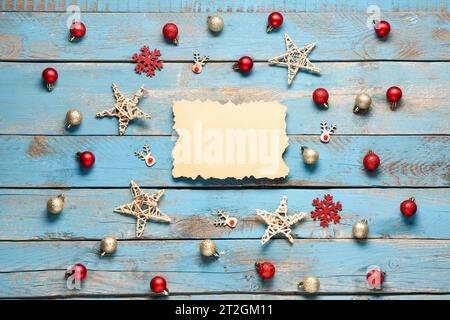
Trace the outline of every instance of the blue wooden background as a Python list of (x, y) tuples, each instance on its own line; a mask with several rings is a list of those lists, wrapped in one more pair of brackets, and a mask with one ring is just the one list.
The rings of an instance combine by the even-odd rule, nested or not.
[[(448, 299), (450, 295), (450, 218), (449, 181), (450, 59), (449, 0), (348, 1), (335, 0), (292, 1), (270, 0), (222, 1), (176, 0), (169, 1), (67, 0), (1, 0), (0, 27), (0, 298), (149, 298), (149, 280), (158, 273), (168, 279), (171, 295), (166, 299), (308, 299), (296, 286), (305, 275), (318, 275), (322, 289), (315, 299)], [(209, 181), (171, 178), (171, 151), (174, 144), (171, 104), (176, 99), (199, 99), (237, 102), (276, 99), (288, 106), (287, 126), (290, 144), (284, 156), (291, 170), (287, 180)], [(343, 203), (342, 223), (325, 229), (309, 218), (293, 229), (296, 240), (292, 246), (284, 239), (275, 239), (263, 248), (259, 243), (266, 226), (255, 218), (254, 208), (275, 209), (282, 195), (289, 195), (289, 209), (310, 212), (312, 199), (330, 193)], [(148, 223), (143, 239), (134, 239), (135, 219), (114, 213), (112, 208), (130, 200), (129, 181), (134, 179), (149, 192), (161, 187), (168, 188), (160, 207), (174, 219), (171, 224)], [(117, 137), (117, 120), (95, 119), (96, 112), (113, 106), (112, 81), (125, 93), (132, 93), (143, 83), (147, 88), (139, 106), (153, 115), (152, 121), (131, 123), (124, 137)], [(283, 33), (287, 31), (298, 45), (318, 42), (310, 58), (323, 70), (320, 76), (299, 73), (291, 88), (287, 88), (286, 69), (267, 66), (267, 59), (284, 51)], [(166, 66), (152, 78), (136, 75), (130, 60), (143, 44), (160, 49)], [(68, 43), (65, 7), (76, 3), (89, 31), (80, 43)], [(389, 39), (382, 42), (366, 24), (368, 6), (378, 4), (382, 17), (393, 25)], [(67, 290), (63, 273), (69, 265), (80, 262), (90, 270), (81, 290)], [(365, 269), (375, 263), (388, 273), (383, 290), (375, 292), (366, 289)], [(215, 262), (202, 260), (197, 249), (200, 239), (215, 238), (222, 256)], [(236, 230), (214, 228), (212, 211), (223, 208), (240, 220)], [(365, 116), (352, 114), (354, 96), (361, 91), (373, 95), (373, 110)], [(270, 260), (278, 267), (275, 279), (262, 282), (253, 271), (255, 260)], [(80, 150), (94, 151), (98, 160), (89, 175), (80, 171), (73, 155)], [(248, 78), (230, 70), (233, 61), (248, 53), (258, 62)], [(100, 258), (97, 253), (100, 238), (111, 233), (120, 240), (116, 255)], [(367, 174), (360, 161), (369, 148), (377, 151), (383, 162), (378, 174)], [(65, 211), (53, 218), (46, 213), (46, 200), (62, 191), (67, 195)], [(161, 39), (161, 26), (170, 20), (180, 27), (180, 44), (176, 48)], [(362, 243), (351, 239), (351, 224), (365, 217), (370, 223), (370, 239)], [(313, 169), (306, 167), (300, 159), (300, 146), (304, 144), (318, 148), (321, 162)], [(40, 73), (46, 66), (54, 66), (60, 74), (55, 90), (49, 94), (41, 84)], [(399, 109), (392, 112), (385, 100), (385, 89), (394, 84), (403, 88), (404, 97)], [(83, 111), (84, 121), (78, 129), (66, 132), (63, 127), (65, 112), (71, 107)], [(315, 108), (309, 95), (321, 85), (330, 91), (330, 110)], [(264, 32), (268, 12), (280, 10), (286, 19), (280, 31), (268, 34)], [(399, 212), (399, 202), (413, 195), (420, 207), (414, 219), (404, 219)], [(225, 20), (225, 30), (216, 37), (207, 31), (206, 16), (217, 11)], [(318, 141), (321, 119), (338, 125), (337, 134), (328, 145)], [(190, 70), (195, 49), (212, 57), (201, 75), (194, 75)], [(158, 163), (150, 169), (132, 154), (148, 142)]]

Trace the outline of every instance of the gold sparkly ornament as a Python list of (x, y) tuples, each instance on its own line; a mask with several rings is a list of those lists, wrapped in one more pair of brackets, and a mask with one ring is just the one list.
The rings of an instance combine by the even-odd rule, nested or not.
[(367, 220), (362, 220), (355, 223), (352, 228), (352, 234), (354, 238), (359, 239), (366, 239), (368, 236), (369, 231), (368, 222)]
[(75, 109), (69, 109), (66, 114), (65, 127), (68, 129), (72, 127), (73, 126), (77, 126), (81, 123), (83, 116), (81, 112), (79, 110)]
[(207, 239), (200, 242), (200, 252), (203, 256), (208, 257), (214, 256), (217, 257), (219, 256), (216, 246), (213, 240)]
[(148, 219), (156, 221), (165, 222), (170, 222), (170, 217), (160, 211), (158, 204), (159, 200), (163, 194), (165, 190), (160, 190), (155, 193), (151, 195), (142, 191), (133, 180), (130, 182), (131, 186), (131, 192), (133, 197), (133, 201), (131, 202), (115, 208), (114, 212), (127, 214), (135, 216), (137, 220), (136, 227), (136, 237), (139, 238), (141, 237), (144, 231), (146, 223)]
[(310, 293), (315, 293), (319, 291), (320, 287), (320, 282), (318, 278), (314, 276), (307, 276), (309, 277), (305, 277), (298, 285), (298, 287), (303, 289), (305, 292)]
[(119, 134), (122, 135), (124, 134), (129, 122), (135, 119), (149, 119), (152, 117), (150, 115), (142, 111), (137, 105), (139, 98), (143, 95), (144, 91), (144, 85), (141, 86), (132, 98), (126, 99), (123, 94), (119, 90), (118, 88), (113, 82), (112, 87), (116, 101), (114, 108), (100, 112), (95, 115), (98, 117), (117, 117), (119, 120)]
[(316, 163), (317, 162), (319, 158), (319, 154), (317, 150), (316, 149), (304, 146), (302, 146), (301, 149), (303, 159), (304, 163), (308, 165), (312, 165)]
[(55, 196), (49, 198), (47, 202), (47, 211), (53, 214), (59, 214), (64, 209), (64, 205), (65, 197), (63, 192), (62, 194)]
[(231, 228), (235, 228), (237, 224), (237, 218), (231, 217), (228, 216), (223, 210), (219, 210), (215, 213), (219, 216), (219, 219), (214, 222), (214, 225), (217, 226), (222, 227), (227, 226)]
[(372, 103), (372, 99), (371, 98), (368, 94), (362, 93), (361, 93), (357, 95), (355, 99), (355, 104), (353, 110), (354, 113), (357, 113), (361, 111), (363, 112), (367, 112), (370, 108)]
[(312, 63), (311, 63), (307, 57), (310, 52), (312, 51), (316, 44), (314, 43), (301, 48), (297, 47), (288, 34), (286, 32), (285, 37), (286, 49), (286, 53), (272, 58), (269, 61), (270, 64), (284, 65), (288, 67), (288, 86), (292, 83), (294, 78), (299, 70), (304, 70), (319, 73), (320, 69)]
[(291, 226), (295, 224), (307, 215), (303, 212), (295, 214), (291, 216), (287, 216), (287, 205), (288, 197), (284, 195), (278, 207), (274, 212), (270, 212), (258, 209), (256, 209), (256, 214), (264, 220), (268, 226), (261, 240), (262, 246), (274, 236), (280, 233), (284, 235), (292, 244), (293, 242), (293, 238), (291, 234)]
[(224, 26), (224, 22), (221, 16), (208, 16), (207, 21), (208, 27), (210, 31), (217, 33), (222, 31)]
[(103, 238), (100, 245), (100, 252), (101, 256), (103, 256), (107, 254), (111, 254), (115, 252), (117, 248), (117, 241), (114, 237), (110, 236), (107, 236)]

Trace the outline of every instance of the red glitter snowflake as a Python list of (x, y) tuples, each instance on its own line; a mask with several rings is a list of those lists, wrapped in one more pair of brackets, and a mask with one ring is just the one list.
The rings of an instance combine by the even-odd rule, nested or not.
[(144, 46), (140, 49), (141, 53), (139, 54), (135, 53), (132, 58), (133, 63), (137, 63), (137, 66), (135, 68), (136, 73), (141, 74), (142, 72), (146, 72), (147, 76), (151, 77), (155, 75), (155, 69), (161, 70), (163, 67), (163, 61), (158, 59), (161, 55), (160, 51), (157, 48), (153, 51), (149, 50), (149, 46)]
[(324, 196), (324, 200), (319, 200), (319, 198), (314, 199), (312, 204), (316, 210), (311, 212), (311, 217), (315, 220), (320, 219), (320, 225), (323, 227), (327, 227), (332, 220), (335, 224), (339, 222), (341, 217), (337, 211), (342, 211), (342, 205), (339, 201), (336, 203), (333, 202), (333, 196), (328, 194)]

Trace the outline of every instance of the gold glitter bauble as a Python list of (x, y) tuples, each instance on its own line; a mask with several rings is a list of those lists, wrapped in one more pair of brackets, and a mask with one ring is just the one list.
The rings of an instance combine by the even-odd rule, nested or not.
[(298, 286), (308, 293), (315, 293), (319, 291), (320, 287), (320, 282), (318, 278), (314, 276), (308, 276), (301, 281)]
[(107, 236), (102, 239), (100, 246), (101, 255), (110, 254), (115, 252), (117, 248), (117, 241), (114, 237), (110, 236)]
[(218, 256), (216, 246), (213, 240), (206, 239), (208, 240), (203, 240), (200, 244), (200, 251), (202, 255), (207, 257), (214, 256)]
[(47, 204), (47, 211), (53, 214), (59, 214), (64, 208), (64, 194), (59, 194), (61, 195), (54, 196), (48, 199)]

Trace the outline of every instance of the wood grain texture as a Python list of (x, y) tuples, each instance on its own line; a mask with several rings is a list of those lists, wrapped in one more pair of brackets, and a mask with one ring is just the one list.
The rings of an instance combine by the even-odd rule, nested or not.
[(73, 4), (78, 6), (82, 12), (100, 12), (104, 13), (115, 12), (153, 12), (162, 13), (169, 12), (173, 13), (198, 12), (270, 12), (276, 10), (284, 12), (319, 12), (360, 11), (365, 12), (370, 5), (378, 5), (382, 11), (410, 11), (431, 12), (447, 10), (449, 5), (447, 1), (441, 0), (395, 0), (391, 1), (371, 0), (291, 0), (287, 1), (279, 0), (259, 0), (243, 1), (221, 0), (1, 0), (1, 10), (6, 11), (35, 11), (64, 12), (69, 5)]
[[(308, 190), (288, 189), (268, 189), (258, 190), (245, 189), (241, 190), (168, 190), (160, 202), (160, 208), (172, 218), (171, 224), (149, 222), (143, 235), (144, 239), (202, 239), (206, 238), (223, 239), (259, 239), (266, 230), (266, 224), (255, 216), (256, 208), (273, 211), (276, 207), (284, 194), (289, 198), (288, 208), (290, 215), (300, 211), (307, 212), (307, 218), (292, 228), (292, 235), (297, 238), (352, 238), (351, 230), (353, 223), (362, 219), (368, 219), (370, 227), (369, 238), (384, 238), (393, 239), (416, 238), (450, 239), (450, 216), (448, 212), (449, 203), (447, 189), (361, 189)], [(134, 239), (136, 220), (132, 217), (115, 213), (112, 208), (131, 201), (130, 189), (110, 190), (65, 190), (65, 211), (56, 217), (46, 212), (46, 201), (51, 196), (61, 193), (61, 190), (25, 190), (3, 189), (0, 192), (0, 225), (4, 227), (0, 235), (0, 240), (57, 240), (100, 239), (109, 234), (121, 239)], [(313, 209), (312, 200), (317, 197), (321, 198), (328, 193), (343, 204), (342, 222), (325, 229), (319, 226), (319, 222), (311, 219), (309, 213)], [(212, 212), (223, 209), (239, 221), (235, 229), (216, 227), (212, 224), (217, 217)], [(405, 218), (400, 214), (399, 207), (401, 201), (415, 196), (419, 209), (414, 219)], [(152, 194), (155, 189), (143, 189)]]
[[(291, 88), (287, 88), (287, 68), (268, 67), (265, 63), (257, 63), (250, 76), (244, 77), (231, 69), (231, 63), (209, 63), (200, 75), (192, 74), (190, 63), (169, 63), (153, 79), (138, 75), (133, 72), (134, 65), (126, 63), (58, 63), (52, 64), (30, 63), (0, 63), (0, 86), (5, 94), (0, 95), (0, 134), (23, 134), (114, 135), (118, 134), (117, 120), (95, 118), (95, 113), (112, 107), (115, 102), (110, 83), (115, 82), (123, 93), (130, 96), (144, 83), (146, 90), (138, 105), (153, 116), (152, 120), (129, 124), (125, 135), (167, 135), (172, 133), (173, 119), (172, 102), (183, 99), (189, 100), (204, 99), (240, 103), (258, 100), (279, 101), (288, 107), (287, 130), (289, 134), (320, 134), (320, 121), (325, 120), (337, 124), (337, 134), (449, 134), (450, 69), (448, 63), (374, 62), (357, 63), (317, 63), (322, 70), (322, 76), (299, 73)], [(373, 109), (367, 114), (356, 114), (352, 112), (355, 97), (358, 92), (367, 92), (373, 97)], [(59, 77), (55, 90), (49, 93), (42, 83), (40, 76), (43, 69), (48, 66), (54, 66), (59, 72)], [(84, 115), (82, 126), (66, 132), (63, 127), (66, 112), (70, 108), (78, 108)], [(400, 85), (403, 91), (402, 101), (397, 111), (391, 111), (385, 95), (386, 89), (392, 85)], [(310, 94), (318, 87), (325, 87), (330, 93), (330, 110), (315, 106)]]
[[(282, 240), (276, 240), (263, 248), (258, 240), (216, 241), (221, 257), (215, 261), (205, 261), (198, 252), (199, 241), (143, 241), (121, 241), (114, 257), (100, 257), (96, 252), (99, 242), (0, 242), (0, 297), (65, 296), (75, 296), (79, 294), (117, 295), (118, 291), (122, 294), (149, 294), (148, 281), (157, 274), (162, 274), (167, 280), (172, 294), (201, 293), (279, 293), (300, 294), (296, 284), (307, 274), (314, 274), (321, 278), (321, 293), (371, 294), (365, 282), (366, 269), (374, 263), (387, 272), (383, 293), (439, 293), (448, 294), (449, 282), (448, 273), (449, 245), (447, 241), (397, 240), (373, 240), (363, 246), (350, 240), (296, 240), (292, 246)], [(63, 272), (75, 262), (82, 262), (88, 269), (88, 275), (80, 291), (67, 290)], [(277, 268), (276, 277), (271, 281), (263, 282), (255, 273), (254, 262), (267, 259), (272, 261)]]
[[(247, 178), (243, 180), (187, 179), (174, 179), (171, 175), (174, 138), (169, 136), (151, 136), (147, 137), (135, 136), (111, 137), (97, 136), (93, 137), (83, 136), (0, 136), (0, 163), (0, 187), (127, 187), (130, 180), (135, 180), (140, 186), (155, 187), (196, 187), (215, 186), (219, 187), (264, 186), (279, 187), (300, 186), (350, 186), (355, 187), (400, 186), (429, 187), (448, 186), (450, 168), (447, 149), (449, 138), (432, 136), (380, 136), (334, 137), (330, 143), (326, 144), (321, 143), (318, 136), (290, 136), (288, 149), (284, 154), (284, 158), (291, 171), (286, 179), (267, 180)], [(314, 147), (320, 152), (320, 159), (316, 166), (312, 167), (305, 165), (300, 157), (300, 148), (303, 145)], [(363, 168), (362, 159), (370, 148), (374, 150), (382, 160), (382, 164), (376, 172), (368, 173)], [(145, 143), (150, 145), (151, 150), (158, 162), (150, 169), (134, 155), (134, 151), (141, 149)], [(96, 156), (96, 163), (91, 170), (81, 169), (74, 154), (90, 149)]]
[[(255, 60), (264, 61), (285, 51), (284, 32), (288, 32), (297, 45), (302, 46), (312, 43), (318, 44), (310, 56), (311, 60), (332, 61), (364, 60), (371, 59), (402, 60), (450, 60), (448, 51), (450, 35), (448, 13), (445, 11), (437, 13), (385, 13), (383, 17), (392, 23), (392, 31), (387, 41), (376, 38), (373, 28), (366, 27), (368, 16), (359, 12), (331, 13), (305, 13), (285, 14), (284, 26), (277, 32), (267, 34), (265, 30), (267, 21), (267, 13), (229, 13), (223, 15), (226, 25), (221, 35), (213, 35), (208, 31), (206, 21), (208, 14), (183, 14), (121, 13), (102, 15), (91, 13), (83, 14), (83, 20), (87, 27), (86, 37), (76, 43), (69, 43), (66, 22), (69, 16), (64, 13), (3, 13), (0, 22), (0, 39), (2, 43), (1, 59), (5, 60), (110, 61), (130, 61), (132, 54), (144, 45), (159, 48), (165, 61), (191, 61), (193, 52), (197, 49), (204, 54), (208, 54), (213, 61), (235, 61), (242, 55), (251, 55)], [(160, 29), (168, 21), (176, 22), (180, 29), (178, 46), (165, 42)], [(242, 27), (243, 20), (248, 27)]]

